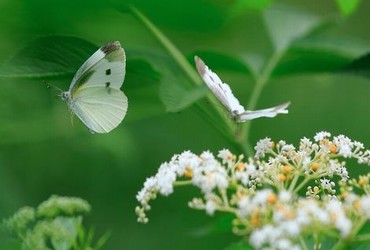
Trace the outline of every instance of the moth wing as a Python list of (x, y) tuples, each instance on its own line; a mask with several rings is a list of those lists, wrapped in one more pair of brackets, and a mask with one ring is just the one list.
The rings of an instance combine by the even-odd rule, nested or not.
[(241, 113), (245, 111), (244, 107), (240, 104), (238, 100), (233, 94), (228, 84), (222, 82), (220, 78), (215, 73), (211, 71), (205, 63), (197, 56), (195, 56), (195, 61), (198, 72), (208, 87), (216, 97), (230, 113), (232, 115)]
[(86, 61), (79, 69), (76, 73), (72, 81), (69, 91), (72, 95), (82, 86), (88, 87), (94, 86), (109, 87), (115, 89), (119, 89), (122, 85), (124, 80), (125, 74), (125, 53), (119, 42), (115, 41), (116, 42), (109, 43), (105, 45), (100, 48), (89, 58)]
[(254, 119), (262, 117), (267, 117), (271, 118), (276, 116), (278, 114), (287, 114), (289, 110), (285, 109), (290, 105), (290, 102), (287, 102), (280, 105), (270, 108), (252, 111), (248, 110), (238, 115), (237, 121), (239, 122), (243, 122)]
[(79, 118), (90, 130), (93, 133), (107, 133), (118, 126), (122, 121), (126, 114), (128, 103), (127, 97), (125, 95), (122, 91), (116, 89), (103, 87), (83, 87), (75, 94), (73, 103), (71, 107), (72, 110)]

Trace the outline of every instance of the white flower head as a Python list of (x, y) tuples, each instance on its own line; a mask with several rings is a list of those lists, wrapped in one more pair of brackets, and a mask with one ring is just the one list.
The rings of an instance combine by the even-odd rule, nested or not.
[(230, 151), (231, 150), (225, 149), (221, 149), (223, 150), (220, 150), (218, 155), (217, 156), (222, 159), (222, 163), (224, 164), (229, 162), (231, 161), (232, 163), (234, 156)]
[(334, 137), (333, 142), (338, 148), (339, 150), (338, 154), (342, 155), (343, 157), (347, 158), (352, 156), (352, 150), (354, 146), (353, 142), (347, 137), (343, 135), (339, 135), (339, 136)]
[(314, 140), (317, 142), (321, 141), (329, 137), (331, 137), (331, 133), (324, 131), (323, 131), (316, 133), (316, 135), (314, 136)]
[(274, 144), (270, 138), (266, 138), (258, 141), (254, 149), (255, 149), (256, 152), (255, 157), (258, 158), (263, 158), (267, 152), (269, 152), (273, 149), (274, 145)]
[(360, 201), (360, 209), (361, 213), (367, 218), (370, 219), (370, 195), (366, 195), (362, 197)]

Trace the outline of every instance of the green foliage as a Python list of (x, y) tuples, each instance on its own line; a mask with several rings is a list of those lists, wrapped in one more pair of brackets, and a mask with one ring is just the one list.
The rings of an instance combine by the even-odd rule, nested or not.
[(31, 78), (36, 77), (38, 78), (43, 77), (59, 76), (64, 75), (73, 74), (80, 65), (98, 48), (91, 43), (76, 37), (53, 35), (51, 36), (41, 37), (30, 42), (13, 57), (2, 65), (0, 69), (0, 77), (27, 77)]
[(243, 13), (247, 10), (262, 10), (269, 6), (270, 3), (271, 5), (272, 0), (236, 0), (232, 9), (232, 13), (235, 14), (239, 14)]
[(362, 0), (336, 0), (338, 6), (340, 10), (342, 15), (344, 16), (348, 16), (354, 13), (359, 6), (361, 1)]
[[(183, 205), (189, 196), (188, 190), (167, 203), (159, 203), (150, 225), (146, 227), (137, 224), (132, 210), (137, 189), (156, 166), (170, 155), (189, 149), (199, 152), (208, 149), (215, 151), (225, 147), (233, 148), (236, 152), (253, 151), (251, 147), (257, 139), (267, 136), (291, 141), (324, 129), (339, 133), (345, 133), (369, 145), (370, 141), (367, 125), (370, 121), (368, 109), (369, 71), (366, 54), (370, 51), (370, 38), (367, 26), (370, 4), (366, 1), (336, 1), (342, 14), (351, 16), (338, 22), (339, 11), (333, 1), (326, 2), (281, 0), (244, 1), (200, 1), (196, 0), (166, 1), (129, 0), (101, 2), (84, 0), (71, 3), (41, 0), (34, 2), (5, 0), (0, 3), (0, 7), (5, 14), (1, 16), (0, 67), (0, 185), (1, 217), (5, 217), (22, 204), (33, 203), (53, 193), (87, 197), (94, 206), (94, 213), (90, 216), (92, 224), (104, 231), (110, 229), (113, 235), (106, 244), (108, 249), (223, 249), (236, 239), (225, 231), (225, 224), (217, 222), (203, 230), (211, 222), (193, 214), (189, 215)], [(127, 54), (126, 79), (122, 88), (129, 100), (128, 114), (121, 126), (107, 136), (92, 136), (78, 120), (71, 125), (68, 109), (42, 82), (46, 80), (66, 90), (79, 66), (101, 45), (112, 40), (120, 40)], [(257, 120), (239, 127), (232, 123), (195, 73), (193, 55), (199, 55), (225, 82), (229, 83), (242, 105), (249, 109), (268, 107), (288, 100), (292, 102), (288, 116)], [(67, 238), (76, 233), (81, 249), (88, 248), (94, 230), (80, 230), (75, 228)], [(12, 222), (22, 228), (34, 228), (31, 207), (18, 216), (30, 218)], [(0, 249), (19, 249), (4, 236), (0, 235)], [(56, 221), (67, 228), (77, 221)], [(367, 169), (354, 168), (355, 174)], [(256, 92), (256, 86), (262, 82), (263, 87)], [(200, 230), (202, 234), (191, 234)]]
[(308, 12), (297, 9), (291, 7), (283, 6), (277, 5), (279, 6), (273, 6), (265, 11), (263, 15), (264, 21), (275, 52), (280, 52), (286, 50), (290, 47), (292, 43), (298, 39), (306, 36), (321, 24), (320, 18)]
[(367, 54), (363, 56), (354, 60), (348, 65), (341, 70), (341, 72), (343, 72), (353, 74), (358, 76), (362, 76), (368, 78), (370, 78), (370, 54)]
[(82, 250), (99, 249), (105, 244), (106, 236), (101, 237), (94, 248), (92, 245), (94, 233), (91, 229), (87, 231), (82, 224), (82, 219), (84, 215), (90, 212), (90, 205), (85, 201), (79, 198), (71, 197), (60, 197), (55, 195), (43, 202), (35, 209), (31, 207), (25, 207), (21, 208), (11, 217), (5, 220), (3, 224), (5, 229), (20, 241), (24, 250), (44, 249), (67, 250), (71, 250), (75, 249)]

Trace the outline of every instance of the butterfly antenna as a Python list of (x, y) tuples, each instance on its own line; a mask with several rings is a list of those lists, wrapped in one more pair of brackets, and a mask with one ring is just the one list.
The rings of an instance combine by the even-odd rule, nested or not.
[(59, 92), (61, 93), (57, 96), (61, 96), (61, 94), (63, 91), (63, 90), (56, 86), (46, 81), (43, 81), (44, 84), (46, 84), (46, 86), (48, 89), (52, 88), (58, 91)]

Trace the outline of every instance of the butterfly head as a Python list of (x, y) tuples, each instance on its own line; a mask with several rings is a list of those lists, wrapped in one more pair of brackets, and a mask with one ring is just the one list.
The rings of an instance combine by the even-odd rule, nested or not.
[(70, 94), (67, 90), (66, 92), (62, 92), (60, 95), (61, 99), (65, 101), (69, 100), (70, 98)]
[(234, 122), (239, 123), (240, 121), (240, 112), (237, 110), (233, 110), (231, 113), (231, 117)]

